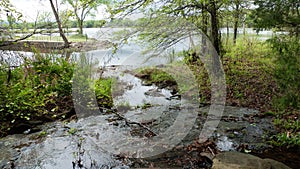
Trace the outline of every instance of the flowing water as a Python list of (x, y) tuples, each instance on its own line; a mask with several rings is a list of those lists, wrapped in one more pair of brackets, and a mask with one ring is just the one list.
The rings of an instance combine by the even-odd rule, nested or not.
[[(131, 155), (137, 157), (150, 153), (143, 148), (148, 146), (152, 149), (151, 153), (156, 152), (158, 153), (171, 150), (168, 146), (185, 145), (191, 144), (194, 140), (198, 139), (201, 129), (209, 111), (209, 107), (203, 107), (187, 105), (185, 101), (177, 97), (173, 97), (172, 92), (166, 89), (161, 89), (156, 86), (144, 86), (142, 81), (132, 75), (128, 69), (121, 66), (106, 67), (103, 76), (115, 77), (119, 82), (117, 87), (126, 89), (115, 93), (114, 101), (119, 113), (125, 120), (114, 114), (104, 114), (99, 112), (99, 114), (83, 118), (69, 123), (57, 122), (44, 125), (40, 127), (40, 132), (29, 134), (21, 134), (8, 136), (0, 140), (0, 168), (31, 168), (36, 169), (41, 168), (45, 169), (100, 168), (129, 168), (130, 162), (118, 159), (116, 155)], [(252, 109), (232, 107), (226, 106), (223, 117), (216, 131), (211, 139), (216, 141), (218, 149), (222, 151), (238, 150), (242, 146), (247, 145), (247, 150), (258, 152), (270, 148), (263, 138), (268, 138), (276, 132), (270, 118), (261, 118), (254, 116), (260, 113)], [(178, 126), (172, 130), (170, 135), (181, 139), (175, 144), (167, 144), (169, 140), (163, 140), (167, 145), (153, 145), (139, 140), (145, 137), (150, 132), (143, 127), (146, 127), (155, 133), (164, 135), (164, 132), (170, 130), (176, 121), (183, 127)], [(181, 119), (181, 114), (188, 114), (192, 111), (195, 116), (188, 116)], [(127, 149), (130, 143), (142, 144), (138, 146), (130, 145), (133, 149)], [(181, 131), (186, 126), (188, 130)], [(128, 141), (137, 138), (137, 141)], [(159, 158), (155, 161), (160, 164)], [(144, 126), (135, 125), (139, 123)], [(191, 118), (196, 116), (196, 120)]]

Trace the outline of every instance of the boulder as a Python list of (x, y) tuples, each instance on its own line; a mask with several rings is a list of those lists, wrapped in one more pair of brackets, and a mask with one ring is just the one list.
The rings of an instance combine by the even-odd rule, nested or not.
[(213, 161), (213, 165), (212, 169), (291, 169), (282, 163), (271, 159), (262, 159), (258, 157), (248, 154), (236, 152), (225, 152), (217, 155)]

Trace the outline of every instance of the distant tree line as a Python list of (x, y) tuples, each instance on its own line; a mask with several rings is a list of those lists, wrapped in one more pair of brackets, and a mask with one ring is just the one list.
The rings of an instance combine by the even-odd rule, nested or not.
[[(49, 29), (53, 29), (57, 28), (57, 23), (55, 22), (47, 22), (49, 23), (44, 22), (34, 23), (36, 22), (32, 22), (24, 23), (26, 24), (19, 22), (20, 23), (16, 22), (13, 26), (14, 29), (24, 29), (25, 26), (28, 29), (33, 29), (36, 27), (36, 23), (38, 25), (45, 25), (44, 28)], [(106, 22), (105, 20), (88, 20), (83, 22), (83, 28), (99, 28), (103, 26)], [(77, 21), (71, 21), (71, 20), (66, 23), (65, 22), (64, 28), (78, 28), (77, 25)], [(0, 27), (5, 27), (9, 26), (9, 23), (4, 21), (3, 21), (1, 22), (0, 23)]]

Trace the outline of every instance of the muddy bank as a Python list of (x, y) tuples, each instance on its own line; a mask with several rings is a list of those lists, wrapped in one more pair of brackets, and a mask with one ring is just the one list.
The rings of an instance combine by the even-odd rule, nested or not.
[(38, 51), (44, 53), (50, 53), (54, 51), (55, 52), (60, 53), (65, 51), (74, 52), (82, 52), (101, 49), (106, 49), (110, 47), (111, 47), (112, 43), (106, 40), (104, 41), (100, 41), (93, 39), (87, 41), (83, 42), (71, 42), (69, 48), (65, 48), (63, 42), (40, 41), (22, 41), (14, 43), (11, 44), (6, 46), (0, 47), (0, 50), (22, 51), (29, 52), (33, 52)]

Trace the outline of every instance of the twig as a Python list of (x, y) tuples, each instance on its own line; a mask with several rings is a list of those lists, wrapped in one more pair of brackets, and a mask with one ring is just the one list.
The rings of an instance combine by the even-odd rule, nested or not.
[(154, 132), (148, 127), (138, 122), (131, 121), (127, 119), (123, 116), (118, 113), (119, 112), (114, 112), (115, 116), (116, 115), (121, 119), (125, 121), (125, 122), (129, 127), (130, 124), (134, 124), (139, 126), (145, 129), (149, 132), (154, 136), (156, 136), (158, 135)]
[(212, 149), (208, 146), (209, 151), (210, 151), (214, 158), (216, 156)]

